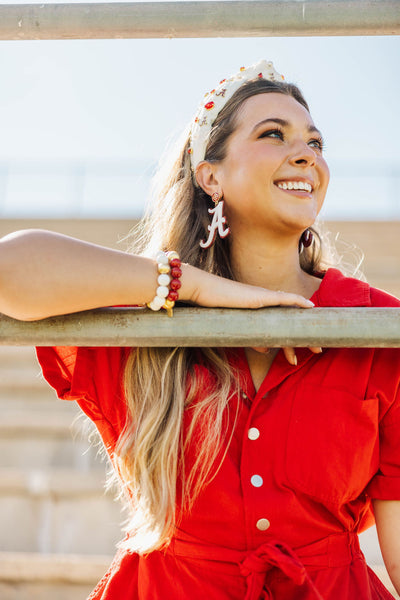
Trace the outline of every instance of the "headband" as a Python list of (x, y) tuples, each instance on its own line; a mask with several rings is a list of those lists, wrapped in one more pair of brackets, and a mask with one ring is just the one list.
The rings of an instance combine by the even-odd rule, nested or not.
[(285, 78), (275, 70), (272, 62), (261, 60), (256, 64), (247, 68), (241, 67), (240, 71), (227, 79), (223, 79), (216, 88), (206, 94), (199, 107), (191, 126), (190, 135), (190, 146), (188, 151), (190, 155), (192, 169), (194, 174), (197, 166), (205, 158), (205, 154), (212, 126), (219, 113), (228, 101), (239, 88), (247, 81), (258, 78), (273, 81), (281, 81)]

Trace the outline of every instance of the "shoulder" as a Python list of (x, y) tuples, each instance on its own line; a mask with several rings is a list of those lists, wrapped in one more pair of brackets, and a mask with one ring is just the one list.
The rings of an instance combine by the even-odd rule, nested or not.
[(346, 276), (338, 269), (330, 267), (324, 275), (319, 289), (316, 294), (317, 305), (321, 306), (354, 307), (400, 307), (400, 300), (385, 291), (370, 286), (367, 282), (351, 277)]
[(371, 306), (378, 307), (400, 307), (400, 299), (378, 288), (370, 287)]

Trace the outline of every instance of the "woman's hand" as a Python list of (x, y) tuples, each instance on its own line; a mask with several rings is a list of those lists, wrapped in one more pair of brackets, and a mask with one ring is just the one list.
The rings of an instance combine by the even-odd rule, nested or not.
[[(297, 366), (297, 357), (294, 348), (290, 347), (283, 347), (282, 349), (286, 359), (292, 366)], [(269, 348), (256, 347), (252, 349), (262, 354), (266, 354), (271, 350)], [(310, 347), (309, 350), (316, 354), (322, 353), (322, 347)]]
[(315, 305), (309, 300), (300, 295), (253, 286), (216, 276), (187, 265), (183, 265), (182, 286), (180, 299), (189, 301), (200, 306), (209, 307), (242, 308), (260, 308), (270, 306), (288, 306), (304, 308), (311, 308)]

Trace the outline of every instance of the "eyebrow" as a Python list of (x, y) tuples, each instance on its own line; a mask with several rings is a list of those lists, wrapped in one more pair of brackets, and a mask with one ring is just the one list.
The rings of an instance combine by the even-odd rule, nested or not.
[[(289, 127), (291, 126), (290, 122), (284, 119), (272, 117), (261, 121), (254, 126), (252, 130), (253, 133), (258, 127), (267, 123), (272, 122), (279, 124), (284, 127)], [(307, 131), (310, 133), (315, 133), (322, 137), (323, 137), (321, 132), (315, 126), (311, 125), (307, 126)]]

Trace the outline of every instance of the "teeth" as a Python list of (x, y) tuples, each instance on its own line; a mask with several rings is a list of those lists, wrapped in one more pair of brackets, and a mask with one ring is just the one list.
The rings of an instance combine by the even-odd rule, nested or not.
[(279, 188), (286, 190), (304, 190), (308, 192), (312, 192), (312, 187), (309, 183), (298, 181), (289, 181), (287, 182), (280, 182), (277, 184)]

